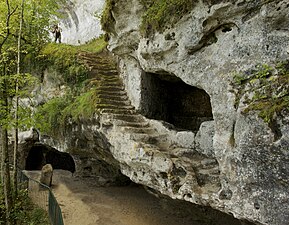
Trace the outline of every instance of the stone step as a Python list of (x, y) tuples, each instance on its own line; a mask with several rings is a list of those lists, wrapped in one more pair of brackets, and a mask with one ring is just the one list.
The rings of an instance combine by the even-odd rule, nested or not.
[(101, 80), (108, 82), (113, 81), (117, 82), (116, 81), (123, 83), (122, 82), (122, 80), (118, 77), (120, 76), (99, 76)]
[(121, 100), (121, 101), (108, 98), (99, 98), (97, 103), (102, 104), (114, 105), (119, 106), (131, 106), (131, 104), (129, 100), (123, 101), (125, 100)]
[(113, 80), (107, 80), (97, 77), (96, 78), (92, 78), (88, 81), (90, 82), (86, 82), (86, 85), (96, 85), (102, 87), (110, 87), (114, 86), (119, 87), (123, 87), (123, 82), (122, 84), (121, 80), (117, 80), (111, 79)]
[(90, 73), (92, 73), (96, 74), (100, 76), (107, 76), (114, 77), (112, 76), (118, 77), (118, 71), (114, 70), (105, 70), (94, 68), (93, 67), (90, 71)]
[(107, 69), (116, 70), (116, 65), (112, 63), (106, 62), (97, 62), (93, 63), (86, 60), (82, 60), (83, 64), (92, 69), (94, 68), (97, 69), (103, 69), (103, 70)]
[(149, 123), (147, 122), (129, 122), (121, 120), (117, 120), (116, 122), (115, 120), (115, 124), (118, 126), (123, 127), (132, 127), (143, 128), (147, 128), (149, 127)]
[(132, 133), (136, 133), (151, 134), (156, 132), (154, 128), (150, 127), (123, 127), (122, 126), (121, 131), (126, 132)]
[(145, 122), (145, 121), (144, 117), (138, 114), (131, 115), (125, 114), (112, 114), (111, 116), (115, 119), (116, 119), (129, 122)]
[(124, 91), (124, 89), (122, 85), (121, 87), (115, 86), (102, 86), (98, 87), (98, 90), (101, 91), (113, 92)]
[(122, 90), (121, 91), (119, 90), (109, 90), (97, 89), (96, 92), (96, 94), (110, 95), (115, 96), (123, 96), (125, 95), (126, 97), (126, 92)]
[(100, 71), (107, 72), (118, 73), (118, 71), (116, 67), (114, 66), (107, 65), (105, 66), (106, 65), (101, 65), (95, 66), (87, 64), (87, 65), (90, 69), (90, 71), (102, 72)]
[(127, 101), (129, 100), (126, 94), (121, 95), (117, 95), (113, 94), (114, 95), (106, 94), (100, 94), (99, 93), (98, 98), (103, 99), (109, 99), (117, 101)]
[(118, 110), (122, 109), (123, 110), (133, 110), (134, 108), (133, 106), (129, 105), (112, 105), (106, 104), (96, 103), (95, 105), (97, 109), (107, 109)]
[(104, 108), (100, 110), (100, 113), (103, 114), (113, 114), (118, 115), (116, 114), (123, 115), (123, 114), (130, 115), (136, 115), (136, 114), (135, 110), (121, 109), (120, 108), (114, 109)]
[(108, 58), (98, 57), (96, 55), (92, 56), (80, 56), (77, 58), (87, 63), (90, 63), (94, 65), (103, 64), (114, 64), (115, 66), (115, 62)]
[(123, 87), (123, 83), (119, 80), (113, 80), (109, 81), (102, 79), (101, 80), (97, 80), (97, 81), (99, 84), (100, 85), (103, 87)]
[[(163, 135), (158, 134), (158, 133), (155, 129), (154, 132), (150, 133), (149, 135), (145, 133), (135, 133), (130, 135), (130, 138), (136, 141), (137, 141), (141, 142), (158, 146), (161, 152), (161, 149), (158, 143), (160, 142), (158, 140), (162, 138)], [(167, 148), (166, 151), (167, 153)]]

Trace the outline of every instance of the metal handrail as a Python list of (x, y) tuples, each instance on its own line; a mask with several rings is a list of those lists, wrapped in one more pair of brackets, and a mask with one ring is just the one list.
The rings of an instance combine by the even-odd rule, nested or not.
[(37, 180), (30, 177), (21, 170), (20, 169), (20, 173), (18, 177), (19, 181), (18, 183), (21, 188), (22, 184), (27, 182), (27, 184), (25, 188), (27, 188), (29, 197), (31, 198), (32, 202), (41, 208), (45, 210), (48, 214), (50, 222), (53, 225), (64, 225), (61, 209), (51, 189), (51, 188), (46, 185), (43, 184)]

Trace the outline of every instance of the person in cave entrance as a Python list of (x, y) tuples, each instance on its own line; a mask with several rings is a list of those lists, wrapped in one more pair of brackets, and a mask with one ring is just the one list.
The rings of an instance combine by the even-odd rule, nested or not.
[(60, 44), (61, 42), (61, 31), (62, 31), (60, 27), (57, 25), (55, 25), (52, 31), (53, 35), (54, 33), (55, 39), (55, 44), (57, 41), (57, 39)]

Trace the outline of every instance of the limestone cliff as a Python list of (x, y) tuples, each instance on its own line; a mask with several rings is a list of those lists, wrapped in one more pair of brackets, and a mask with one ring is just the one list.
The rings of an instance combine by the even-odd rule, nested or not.
[(92, 39), (97, 37), (103, 33), (100, 24), (98, 16), (101, 14), (103, 7), (104, 1), (102, 0), (95, 1), (89, 0), (77, 1), (79, 0), (67, 0), (63, 5), (60, 12), (61, 16), (58, 18), (59, 24), (62, 29), (62, 41), (65, 43), (77, 45), (82, 44)]
[(110, 2), (110, 22), (107, 29), (110, 33), (109, 49), (118, 58), (118, 69), (108, 55), (97, 56), (83, 55), (83, 59), (91, 70), (92, 83), (97, 87), (95, 105), (97, 112), (89, 119), (81, 118), (77, 121), (68, 121), (59, 139), (50, 144), (61, 150), (69, 152), (76, 158), (85, 158), (87, 165), (76, 165), (76, 170), (80, 171), (89, 167), (89, 174), (98, 174), (93, 165), (93, 159), (110, 164), (134, 181), (176, 199), (180, 199), (201, 205), (210, 206), (221, 211), (232, 214), (237, 218), (268, 225), (285, 225), (289, 223), (289, 155), (288, 83), (289, 65), (288, 61), (289, 35), (289, 5), (287, 0), (221, 0), (215, 1), (205, 0), (195, 1), (190, 10), (171, 23), (167, 22), (161, 29), (150, 29), (150, 23), (146, 28), (148, 32), (143, 32), (143, 19), (148, 7), (142, 0), (119, 0)]
[[(284, 225), (289, 223), (289, 182), (288, 178), (289, 170), (288, 164), (289, 136), (288, 109), (274, 114), (274, 126), (271, 126), (258, 116), (258, 112), (243, 113), (247, 105), (245, 100), (255, 94), (252, 87), (251, 95), (240, 95), (232, 80), (234, 72), (247, 71), (259, 65), (269, 64), (288, 59), (289, 41), (289, 6), (286, 0), (265, 1), (261, 0), (244, 0), (196, 1), (191, 11), (174, 24), (165, 24), (165, 28), (160, 32), (156, 31), (146, 36), (141, 34), (140, 29), (145, 9), (141, 0), (128, 1), (120, 0), (114, 2), (111, 13), (114, 23), (110, 25), (110, 36), (109, 49), (118, 56), (121, 72), (129, 98), (138, 111), (151, 118), (164, 120), (180, 125), (179, 120), (166, 118), (162, 114), (172, 110), (180, 114), (176, 107), (181, 107), (184, 113), (195, 110), (202, 114), (200, 124), (184, 137), (181, 131), (175, 130), (172, 138), (178, 139), (179, 136), (187, 140), (186, 150), (180, 149), (158, 151), (148, 154), (140, 146), (136, 152), (127, 155), (132, 164), (139, 165), (134, 167), (128, 163), (121, 170), (133, 180), (152, 187), (174, 198), (184, 199), (198, 204), (209, 205), (222, 211), (231, 213), (238, 218), (243, 218), (263, 224)], [(178, 93), (181, 104), (178, 104), (174, 97), (165, 105), (163, 99), (172, 92)], [(208, 114), (209, 107), (205, 103), (207, 94), (211, 105), (212, 115)], [(197, 100), (189, 99), (187, 92), (192, 94), (195, 90), (200, 92), (191, 98), (200, 98)], [(143, 169), (144, 160), (151, 168)], [(283, 87), (288, 97), (288, 85)], [(172, 85), (172, 88), (163, 88), (165, 84)], [(122, 160), (123, 156), (116, 154), (117, 159)], [(172, 106), (168, 109), (160, 109), (166, 106)], [(174, 128), (165, 128), (171, 132)], [(158, 157), (163, 153), (167, 157)], [(188, 124), (192, 119), (183, 123)]]

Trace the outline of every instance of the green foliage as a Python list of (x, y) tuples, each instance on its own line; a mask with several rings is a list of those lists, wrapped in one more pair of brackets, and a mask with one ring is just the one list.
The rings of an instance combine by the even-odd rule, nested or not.
[(96, 104), (98, 96), (95, 88), (74, 97), (70, 93), (62, 97), (54, 98), (47, 102), (42, 106), (38, 108), (35, 116), (37, 127), (39, 127), (40, 131), (50, 135), (55, 136), (59, 133), (59, 128), (63, 128), (68, 121), (76, 122), (81, 118), (87, 119), (93, 116), (93, 114), (97, 112)]
[(105, 2), (105, 6), (102, 14), (100, 22), (101, 22), (102, 29), (108, 33), (112, 33), (113, 32), (113, 28), (115, 23), (115, 21), (113, 17), (112, 12), (114, 6), (116, 2), (116, 0), (106, 0)]
[(142, 4), (143, 4), (146, 10), (144, 14), (142, 19), (141, 30), (142, 34), (146, 36), (156, 31), (162, 32), (166, 27), (168, 25), (172, 25), (175, 23), (192, 10), (194, 5), (194, 1), (180, 0), (150, 0), (148, 1), (142, 0)]
[(78, 59), (78, 54), (85, 51), (85, 52), (98, 53), (102, 51), (107, 46), (107, 42), (104, 40), (104, 36), (99, 37), (101, 38), (95, 39), (84, 45), (76, 46), (50, 43), (43, 49), (39, 60), (47, 60), (43, 63), (44, 67), (52, 67), (57, 70), (67, 83), (71, 85), (71, 91), (64, 96), (51, 99), (42, 106), (38, 107), (36, 115), (34, 116), (36, 125), (41, 132), (54, 136), (58, 134), (59, 128), (62, 128), (66, 124), (68, 120), (76, 121), (80, 118), (88, 118), (97, 112), (95, 105), (97, 98), (96, 88), (86, 87), (87, 81), (88, 69), (83, 65), (81, 60)]
[(86, 118), (86, 119), (90, 118), (93, 114), (97, 112), (96, 107), (97, 98), (96, 89), (92, 89), (87, 92), (84, 93), (79, 96), (76, 97), (73, 102), (66, 107), (63, 111), (62, 117), (64, 122), (67, 118), (72, 118), (73, 121), (77, 121), (80, 118)]
[[(14, 116), (15, 108), (15, 99), (16, 95), (21, 98), (29, 98), (29, 94), (33, 86), (34, 87), (37, 80), (35, 77), (30, 74), (12, 74), (9, 76), (0, 76), (0, 89), (2, 90), (6, 89), (6, 93), (11, 99), (6, 107), (3, 99), (0, 99), (0, 105), (1, 103), (0, 111), (0, 115), (3, 115), (0, 118), (0, 124), (8, 129), (8, 130), (14, 128), (16, 123)], [(31, 120), (31, 109), (27, 107), (27, 105), (20, 102), (18, 110), (18, 123), (17, 121), (19, 127), (25, 127), (31, 125), (32, 121)], [(18, 83), (19, 90), (16, 93), (16, 83)]]
[[(239, 88), (239, 93), (237, 105), (242, 95), (246, 98), (245, 102), (248, 106), (244, 111), (245, 114), (253, 110), (259, 111), (259, 115), (265, 122), (270, 123), (273, 121), (275, 115), (280, 113), (283, 110), (289, 110), (289, 61), (285, 61), (277, 64), (273, 67), (266, 65), (260, 65), (253, 69), (241, 74), (235, 74), (234, 79), (235, 87)], [(251, 92), (255, 94), (251, 97), (249, 97)]]
[[(47, 213), (43, 210), (35, 206), (30, 200), (28, 194), (26, 190), (21, 190), (19, 191), (18, 192), (18, 196), (14, 201), (14, 206), (12, 210), (11, 217), (16, 220), (17, 225), (40, 225), (38, 224), (45, 225), (50, 225)], [(4, 219), (5, 221), (5, 206), (4, 197), (1, 190), (0, 195), (0, 224), (5, 224)]]
[(58, 98), (54, 98), (47, 102), (43, 105), (39, 107), (38, 106), (37, 112), (35, 116), (36, 124), (37, 127), (39, 127), (40, 131), (47, 134), (55, 135), (56, 131), (63, 125), (62, 117), (62, 113), (65, 108), (70, 104), (71, 100), (69, 97), (56, 97)]
[(84, 45), (76, 46), (75, 47), (78, 51), (82, 51), (94, 53), (98, 53), (102, 51), (106, 48), (107, 44), (108, 44), (105, 39), (105, 35), (101, 35), (100, 37), (92, 40), (85, 44)]
[[(171, 25), (173, 24), (183, 17), (183, 16), (191, 11), (194, 5), (194, 1), (180, 0), (142, 0), (141, 2), (144, 7), (145, 11), (142, 18), (141, 31), (143, 35), (148, 35), (156, 31), (163, 31), (167, 25)], [(101, 21), (102, 29), (108, 33), (113, 33), (115, 21), (112, 14), (113, 9), (115, 4), (116, 4), (117, 0), (106, 0), (105, 7), (101, 17)]]
[(37, 64), (42, 65), (40, 70), (44, 70), (46, 68), (53, 68), (63, 77), (65, 82), (71, 86), (80, 85), (83, 81), (87, 79), (88, 73), (88, 69), (78, 58), (78, 54), (83, 51), (88, 52), (96, 53), (100, 52), (107, 46), (107, 42), (104, 39), (104, 35), (98, 38), (91, 41), (84, 45), (76, 46), (64, 44), (49, 43), (41, 50), (40, 54), (37, 58), (39, 63)]
[(49, 43), (42, 49), (41, 53), (38, 57), (40, 62), (41, 60), (45, 67), (49, 67), (54, 69), (59, 72), (67, 83), (73, 85), (78, 84), (85, 80), (87, 77), (88, 70), (84, 65), (79, 62), (77, 58), (78, 52), (77, 48), (73, 46), (64, 44)]

